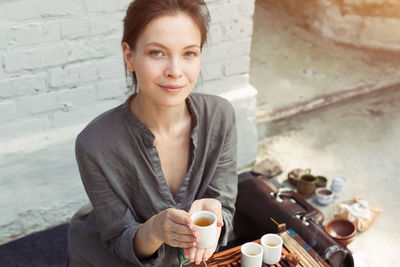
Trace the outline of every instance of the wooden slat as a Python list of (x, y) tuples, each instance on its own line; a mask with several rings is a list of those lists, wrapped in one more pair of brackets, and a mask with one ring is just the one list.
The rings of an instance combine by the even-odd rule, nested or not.
[(311, 257), (309, 253), (294, 239), (293, 240), (292, 236), (286, 231), (283, 232), (279, 234), (282, 238), (286, 248), (291, 252), (294, 252), (299, 255), (300, 259), (300, 265), (306, 267), (323, 267), (323, 265), (322, 265), (316, 261), (313, 257)]

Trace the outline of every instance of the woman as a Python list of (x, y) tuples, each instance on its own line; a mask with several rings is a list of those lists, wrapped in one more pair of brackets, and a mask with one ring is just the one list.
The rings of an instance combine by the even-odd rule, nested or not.
[[(78, 212), (71, 221), (69, 240), (70, 266), (103, 266), (107, 267), (130, 266), (177, 266), (177, 249), (184, 248), (186, 257), (198, 264), (203, 260), (207, 260), (215, 251), (218, 245), (225, 245), (232, 227), (232, 221), (237, 190), (236, 161), (236, 133), (233, 109), (228, 101), (215, 96), (192, 93), (200, 72), (200, 60), (202, 47), (206, 41), (209, 15), (203, 0), (136, 0), (130, 4), (125, 17), (122, 47), (127, 73), (131, 74), (135, 92), (125, 103), (97, 117), (78, 135), (76, 142), (76, 156), (83, 183), (92, 205)], [(209, 210), (217, 214), (219, 242), (207, 250), (195, 248), (199, 238), (189, 214), (199, 210)]]

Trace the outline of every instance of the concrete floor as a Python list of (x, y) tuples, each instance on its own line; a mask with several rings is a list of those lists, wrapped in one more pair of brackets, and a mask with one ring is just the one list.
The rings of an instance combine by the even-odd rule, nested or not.
[[(400, 84), (377, 92), (346, 100), (324, 108), (269, 122), (262, 126), (268, 128), (267, 136), (260, 136), (258, 159), (260, 160), (268, 156), (277, 159), (283, 167), (283, 173), (274, 179), (284, 184), (289, 171), (295, 168), (310, 168), (313, 174), (322, 175), (328, 178), (328, 188), (333, 176), (341, 175), (347, 178), (344, 190), (334, 202), (327, 206), (319, 206), (311, 197), (309, 201), (323, 212), (327, 222), (332, 217), (334, 208), (339, 202), (357, 197), (367, 200), (370, 206), (383, 210), (374, 223), (367, 231), (360, 233), (349, 246), (355, 257), (357, 267), (368, 266), (400, 266), (400, 259), (396, 254), (399, 247), (400, 230), (396, 226), (400, 219), (400, 195), (397, 191), (400, 185), (400, 114)], [(256, 26), (273, 17), (275, 25), (279, 25), (276, 14), (268, 3), (272, 1), (258, 1), (256, 6), (255, 29), (252, 52), (251, 81), (259, 91), (259, 104), (261, 109), (270, 102), (276, 106), (283, 102), (290, 103), (290, 97), (297, 98), (296, 92), (292, 95), (290, 90), (295, 90), (299, 79), (287, 74), (298, 73), (298, 64), (282, 64), (299, 50), (284, 47), (291, 42), (285, 38), (273, 53), (261, 52), (261, 40), (270, 34), (278, 34), (273, 36), (274, 42), (279, 43), (279, 33), (275, 26), (274, 33), (270, 32), (268, 27), (261, 28)], [(341, 82), (340, 77), (327, 75), (320, 78), (318, 86), (332, 85), (340, 91), (340, 86), (356, 82), (358, 75), (377, 80), (384, 79), (397, 61), (396, 57), (391, 61), (385, 56), (380, 57), (352, 48), (356, 53), (344, 52), (346, 57), (354, 55), (350, 60), (356, 66), (362, 66), (361, 58), (375, 58), (382, 74), (374, 67), (357, 68), (355, 76), (347, 75)], [(319, 62), (326, 60), (324, 67), (326, 74), (340, 70), (335, 61), (329, 61), (333, 55), (320, 54)], [(274, 94), (274, 87), (264, 85), (279, 85), (282, 79), (286, 79), (288, 93)], [(307, 88), (308, 95), (315, 94), (314, 83), (300, 82), (301, 87)], [(300, 39), (293, 34), (292, 38), (299, 46), (308, 44), (310, 40)], [(342, 50), (341, 46), (330, 42), (330, 48)], [(274, 65), (283, 67), (272, 76)], [(288, 30), (290, 18), (283, 17)], [(288, 55), (282, 58), (279, 48)], [(314, 36), (314, 42), (319, 42), (318, 37)], [(305, 53), (310, 52), (311, 47)]]

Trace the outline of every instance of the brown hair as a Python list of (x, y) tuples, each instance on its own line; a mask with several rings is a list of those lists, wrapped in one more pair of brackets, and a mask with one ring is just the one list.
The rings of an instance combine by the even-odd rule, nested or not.
[[(147, 25), (154, 19), (161, 16), (182, 13), (190, 16), (199, 28), (201, 35), (201, 49), (207, 40), (208, 29), (210, 18), (209, 12), (205, 3), (204, 0), (133, 0), (130, 4), (127, 10), (126, 15), (123, 21), (124, 23), (124, 27), (122, 41), (128, 43), (131, 49), (134, 50), (137, 41), (140, 35)], [(132, 76), (132, 84), (130, 87), (131, 91), (133, 87), (137, 90), (137, 78), (135, 72), (129, 74), (124, 63), (126, 77)]]

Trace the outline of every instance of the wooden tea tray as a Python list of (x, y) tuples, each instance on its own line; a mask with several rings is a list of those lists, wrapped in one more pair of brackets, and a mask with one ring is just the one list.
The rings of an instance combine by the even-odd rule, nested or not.
[[(284, 245), (282, 249), (282, 256), (286, 256), (291, 252), (295, 252), (299, 255), (300, 259), (300, 263), (295, 267), (310, 267), (314, 266), (323, 267), (330, 267), (313, 249), (309, 247), (303, 239), (298, 235), (293, 235), (288, 232), (289, 231), (285, 231), (280, 234), (284, 241)], [(241, 246), (239, 246), (214, 254), (207, 262), (207, 266), (212, 267), (237, 267), (241, 266), (240, 264), (241, 252)], [(274, 265), (262, 264), (263, 267), (291, 267), (286, 260), (282, 257), (279, 263)], [(194, 263), (184, 266), (195, 267), (204, 266), (204, 264), (196, 265)], [(260, 239), (252, 241), (260, 244)]]

